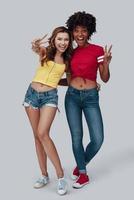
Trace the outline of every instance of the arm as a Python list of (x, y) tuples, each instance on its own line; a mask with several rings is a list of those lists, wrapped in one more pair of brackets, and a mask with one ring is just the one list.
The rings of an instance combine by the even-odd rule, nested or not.
[(110, 77), (109, 65), (100, 64), (99, 67), (100, 76), (102, 81), (104, 82), (108, 82), (108, 81)]
[(60, 80), (58, 84), (58, 85), (63, 86), (67, 86), (68, 85), (67, 80), (67, 78), (64, 78)]
[(32, 49), (35, 53), (39, 55), (39, 59), (41, 63), (46, 56), (46, 48), (44, 46), (40, 46), (43, 44), (48, 42), (49, 41), (42, 42), (43, 39), (46, 38), (47, 35), (46, 34), (43, 38), (34, 40), (33, 42), (32, 40)]
[(104, 56), (104, 60), (102, 64), (99, 65), (99, 69), (101, 80), (104, 82), (108, 82), (108, 81), (110, 77), (109, 65), (111, 61), (112, 57), (111, 52), (112, 44), (109, 49), (110, 50), (107, 50), (107, 46), (105, 46)]
[(70, 72), (66, 72), (66, 78), (61, 79), (58, 84), (58, 85), (67, 86), (69, 85), (71, 79), (71, 75)]

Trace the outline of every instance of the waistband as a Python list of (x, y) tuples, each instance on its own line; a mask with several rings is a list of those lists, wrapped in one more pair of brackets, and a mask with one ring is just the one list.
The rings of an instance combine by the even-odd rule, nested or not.
[(55, 91), (57, 93), (58, 92), (57, 88), (52, 89), (48, 91), (39, 92), (30, 86), (32, 85), (30, 83), (29, 88), (31, 91), (33, 93), (47, 95), (45, 96), (53, 94)]
[(97, 87), (89, 89), (82, 89), (80, 90), (75, 88), (71, 86), (69, 86), (68, 89), (68, 91), (73, 92), (78, 94), (81, 93), (86, 93), (97, 92), (98, 93)]

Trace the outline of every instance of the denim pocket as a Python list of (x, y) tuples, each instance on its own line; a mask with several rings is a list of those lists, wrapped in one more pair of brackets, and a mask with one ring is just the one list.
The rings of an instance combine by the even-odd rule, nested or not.
[(32, 92), (30, 86), (27, 90), (25, 97), (28, 98), (32, 95)]
[(55, 100), (57, 101), (58, 97), (58, 96), (57, 92), (53, 91), (55, 92), (49, 93), (49, 95), (47, 95), (46, 99), (51, 101), (52, 100), (56, 101)]
[(70, 95), (70, 92), (68, 91), (67, 90), (66, 95)]
[(75, 95), (75, 92), (71, 89), (69, 88), (66, 92), (67, 95)]
[(99, 91), (96, 90), (92, 91), (87, 94), (86, 95), (85, 101), (86, 100), (88, 102), (98, 102), (99, 101), (99, 97), (98, 92)]

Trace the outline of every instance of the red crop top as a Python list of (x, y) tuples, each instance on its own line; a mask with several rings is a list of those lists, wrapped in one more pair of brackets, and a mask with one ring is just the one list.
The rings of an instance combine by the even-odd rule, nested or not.
[(78, 77), (82, 77), (82, 78), (91, 80), (96, 81), (97, 76), (97, 72), (99, 64), (102, 63), (103, 63), (104, 55), (104, 51), (102, 47), (97, 45), (91, 44), (87, 45), (89, 46), (83, 47), (77, 47), (74, 51), (72, 56), (70, 65), (71, 69), (71, 72), (72, 78)]

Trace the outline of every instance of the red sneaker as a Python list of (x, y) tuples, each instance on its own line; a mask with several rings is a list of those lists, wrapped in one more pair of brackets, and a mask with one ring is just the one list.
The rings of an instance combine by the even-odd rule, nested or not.
[(79, 170), (77, 166), (73, 171), (71, 175), (71, 179), (74, 180), (78, 179), (78, 178), (80, 174), (79, 175)]
[(75, 183), (73, 183), (73, 188), (77, 188), (78, 189), (84, 186), (89, 183), (89, 178), (87, 174), (83, 173), (81, 173), (79, 177)]

